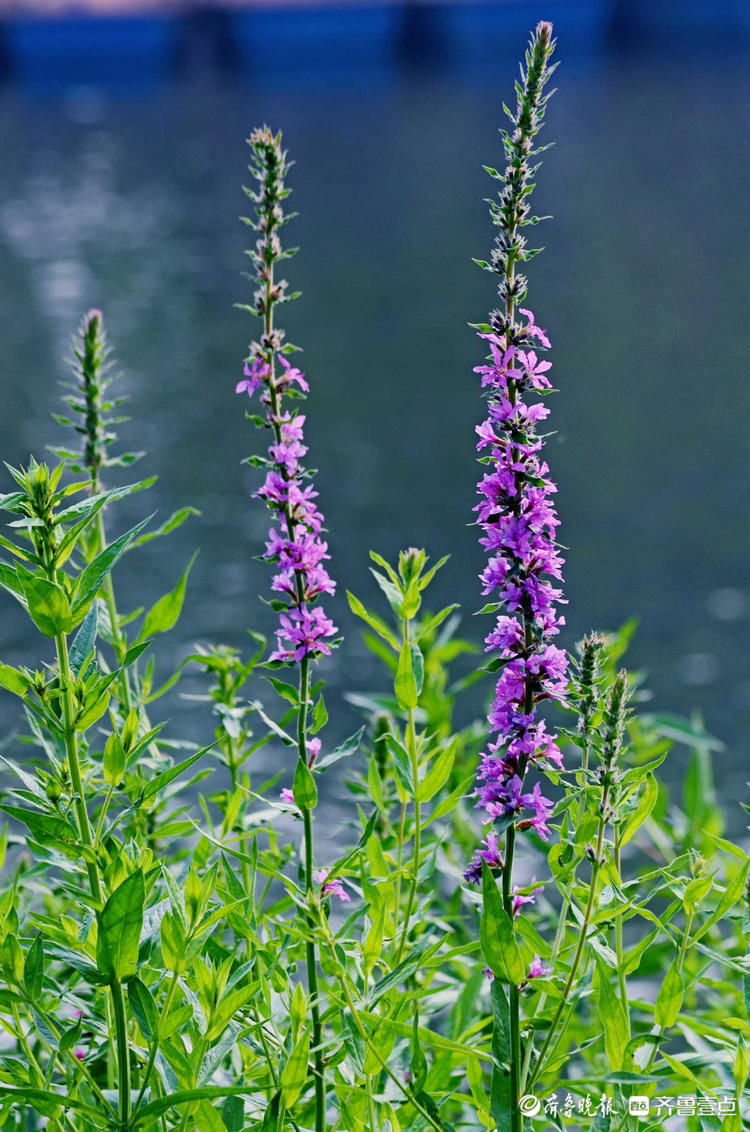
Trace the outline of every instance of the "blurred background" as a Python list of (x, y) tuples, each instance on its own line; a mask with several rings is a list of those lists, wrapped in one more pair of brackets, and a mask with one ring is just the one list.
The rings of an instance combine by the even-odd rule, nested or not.
[[(174, 584), (194, 546), (201, 546), (181, 625), (164, 642), (177, 660), (197, 641), (244, 644), (246, 627), (270, 630), (267, 568), (257, 562), (268, 520), (250, 494), (258, 479), (240, 462), (260, 441), (233, 392), (255, 323), (231, 304), (244, 299), (245, 138), (256, 123), (281, 128), (296, 163), (291, 175), (299, 217), (286, 233), (302, 249), (287, 274), (304, 297), (284, 311), (313, 388), (307, 427), (340, 595), (329, 606), (347, 639), (325, 670), (330, 679), (328, 745), (359, 723), (341, 692), (386, 686), (363, 648), (342, 594), (348, 587), (373, 606), (381, 600), (367, 569), (369, 547), (390, 556), (407, 544), (452, 556), (434, 588), (433, 605), (462, 602), (464, 634), (478, 643), (489, 625), (470, 616), (481, 603), (476, 577), (483, 563), (471, 521), (476, 477), (473, 428), (483, 414), (474, 367), (485, 353), (466, 323), (482, 320), (494, 302), (493, 280), (470, 262), (486, 255), (493, 235), (483, 200), (493, 189), (481, 166), (503, 161), (497, 131), (529, 29), (539, 17), (554, 20), (561, 63), (544, 139), (557, 141), (541, 169), (535, 211), (556, 217), (537, 232), (548, 250), (530, 266), (530, 302), (553, 341), (556, 384), (549, 449), (567, 553), (568, 646), (592, 627), (612, 629), (634, 614), (641, 618), (629, 663), (647, 671), (655, 708), (701, 715), (725, 746), (717, 758), (719, 790), (735, 832), (745, 825), (737, 802), (747, 796), (745, 734), (750, 717), (750, 511), (747, 210), (750, 7), (739, 0), (586, 0), (249, 6), (104, 0), (72, 5), (0, 3), (0, 289), (1, 457), (14, 464), (67, 439), (54, 421), (72, 333), (88, 306), (103, 309), (133, 420), (120, 429), (124, 448), (149, 450), (137, 471), (160, 476), (149, 500), (137, 495), (119, 510), (118, 530), (148, 511), (196, 505), (203, 515), (119, 568), (124, 608), (151, 603)], [(0, 657), (10, 663), (50, 660), (10, 597), (0, 602)], [(201, 687), (189, 673), (153, 716), (171, 718), (169, 733), (207, 736), (211, 729), (188, 698)], [(679, 782), (687, 752), (677, 748), (668, 775)], [(482, 711), (482, 692), (462, 707), (461, 720)], [(16, 719), (9, 695), (0, 704), (4, 726)]]

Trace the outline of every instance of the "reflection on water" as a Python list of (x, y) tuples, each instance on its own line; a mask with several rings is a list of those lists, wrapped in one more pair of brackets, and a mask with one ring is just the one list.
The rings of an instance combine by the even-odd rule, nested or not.
[[(304, 365), (313, 383), (308, 428), (339, 586), (378, 601), (366, 566), (370, 546), (390, 555), (408, 543), (451, 555), (434, 600), (463, 600), (466, 633), (479, 639), (477, 574), (482, 562), (470, 521), (475, 477), (473, 429), (482, 414), (472, 367), (483, 353), (465, 324), (483, 317), (493, 299), (491, 282), (469, 260), (485, 253), (492, 235), (481, 199), (491, 190), (480, 165), (498, 162), (499, 102), (509, 95), (507, 66), (472, 83), (433, 76), (370, 90), (235, 86), (173, 87), (142, 100), (113, 100), (94, 90), (75, 91), (53, 105), (7, 89), (0, 100), (0, 146), (6, 158), (0, 198), (0, 345), (3, 376), (0, 453), (13, 464), (60, 438), (50, 419), (70, 333), (87, 306), (102, 306), (120, 359), (134, 421), (121, 430), (128, 447), (149, 450), (147, 469), (161, 476), (151, 507), (198, 506), (203, 516), (171, 538), (169, 555), (145, 549), (138, 569), (120, 570), (126, 608), (154, 599), (173, 584), (195, 543), (201, 546), (183, 624), (168, 640), (177, 657), (197, 639), (242, 642), (242, 625), (268, 629), (267, 570), (256, 561), (267, 519), (249, 499), (253, 476), (238, 463), (257, 441), (232, 391), (252, 328), (231, 303), (242, 298), (244, 138), (257, 121), (282, 127), (296, 159), (294, 240), (303, 246), (289, 273), (305, 297), (288, 310), (291, 337), (305, 346)], [(613, 627), (635, 612), (643, 618), (631, 662), (647, 668), (660, 707), (700, 711), (727, 745), (719, 778), (722, 796), (733, 803), (745, 794), (742, 737), (750, 709), (750, 665), (747, 660), (749, 484), (746, 437), (750, 395), (743, 369), (749, 251), (741, 233), (749, 161), (738, 140), (737, 106), (747, 105), (748, 77), (740, 61), (649, 62), (614, 57), (595, 67), (563, 67), (548, 129), (559, 145), (547, 155), (536, 210), (557, 216), (544, 230), (545, 257), (532, 266), (532, 303), (553, 338), (556, 382), (551, 450), (568, 553), (569, 642), (591, 626)], [(331, 607), (347, 638), (328, 671), (338, 737), (356, 723), (340, 698), (340, 677), (365, 688), (377, 680), (343, 601), (338, 597)], [(38, 646), (11, 600), (0, 603), (2, 659), (30, 660)], [(165, 709), (175, 731), (210, 731), (189, 702), (173, 696)], [(138, 496), (121, 511), (122, 527), (145, 506)], [(684, 753), (678, 752), (670, 773), (679, 779)]]

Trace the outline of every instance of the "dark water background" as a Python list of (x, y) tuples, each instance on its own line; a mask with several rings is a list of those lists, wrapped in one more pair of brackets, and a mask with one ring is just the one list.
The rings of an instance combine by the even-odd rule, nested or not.
[[(486, 254), (492, 235), (482, 198), (492, 191), (481, 165), (499, 163), (500, 99), (508, 99), (521, 39), (470, 76), (437, 69), (333, 84), (282, 72), (257, 85), (213, 75), (127, 95), (81, 86), (44, 98), (10, 85), (0, 95), (0, 374), (0, 456), (15, 464), (62, 438), (51, 418), (71, 331), (86, 307), (102, 307), (122, 368), (133, 421), (121, 429), (126, 447), (150, 451), (138, 470), (161, 477), (149, 500), (140, 495), (119, 510), (118, 529), (158, 506), (161, 518), (183, 503), (199, 507), (203, 516), (119, 569), (122, 608), (151, 602), (172, 586), (194, 546), (201, 547), (181, 625), (161, 643), (176, 660), (198, 640), (243, 643), (245, 627), (270, 629), (266, 568), (255, 561), (268, 523), (249, 495), (256, 477), (239, 463), (258, 441), (233, 390), (254, 325), (231, 304), (247, 297), (243, 270), (245, 138), (257, 122), (282, 128), (297, 164), (291, 176), (300, 217), (287, 232), (302, 248), (287, 274), (305, 296), (285, 312), (312, 385), (307, 430), (341, 595), (328, 604), (347, 641), (326, 669), (330, 682), (328, 743), (354, 729), (358, 719), (342, 698), (344, 688), (383, 687), (342, 597), (346, 587), (373, 603), (380, 601), (367, 569), (370, 546), (389, 556), (406, 544), (453, 556), (436, 584), (433, 605), (458, 599), (466, 612), (465, 632), (477, 641), (484, 626), (468, 616), (480, 603), (476, 576), (483, 561), (469, 522), (476, 476), (473, 429), (482, 413), (473, 367), (484, 352), (467, 327), (493, 305), (492, 280), (470, 262)], [(742, 52), (657, 51), (616, 50), (562, 65), (545, 137), (558, 143), (545, 157), (535, 208), (556, 218), (538, 231), (547, 249), (531, 266), (530, 302), (553, 340), (556, 384), (548, 458), (560, 487), (570, 644), (590, 627), (614, 628), (633, 613), (642, 617), (630, 663), (647, 669), (658, 708), (700, 713), (726, 746), (717, 761), (718, 787), (734, 829), (743, 828), (737, 801), (747, 796), (746, 730), (750, 719), (750, 661), (748, 654), (750, 523), (747, 184), (748, 68)], [(0, 601), (0, 658), (35, 664), (52, 657), (10, 597)], [(211, 724), (176, 693), (161, 703), (173, 734), (210, 735)], [(677, 748), (667, 775), (679, 782), (686, 752)], [(13, 705), (7, 697), (1, 719), (11, 726)], [(187, 676), (180, 690), (195, 693), (200, 685)]]

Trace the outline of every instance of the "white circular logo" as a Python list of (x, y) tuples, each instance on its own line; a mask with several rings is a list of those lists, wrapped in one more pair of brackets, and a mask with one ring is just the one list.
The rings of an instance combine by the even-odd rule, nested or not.
[(531, 1094), (527, 1094), (520, 1098), (519, 1105), (521, 1113), (526, 1116), (536, 1116), (540, 1112), (542, 1105), (541, 1099)]

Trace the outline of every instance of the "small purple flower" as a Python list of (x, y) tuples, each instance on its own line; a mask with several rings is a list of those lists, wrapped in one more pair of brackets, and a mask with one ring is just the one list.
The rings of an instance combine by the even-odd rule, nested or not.
[(245, 362), (243, 369), (244, 379), (239, 381), (236, 386), (236, 393), (247, 392), (250, 397), (255, 391), (262, 383), (268, 379), (270, 373), (270, 369), (267, 363), (261, 358), (256, 358), (249, 362)]
[[(535, 894), (533, 891), (528, 894), (522, 894), (517, 887), (514, 887), (512, 892), (513, 910), (514, 916), (519, 914), (523, 905), (535, 903)], [(538, 887), (544, 887), (540, 884), (536, 884), (536, 878), (533, 877), (530, 885), (524, 887), (531, 887), (532, 885)]]
[(276, 632), (278, 646), (269, 659), (289, 662), (297, 662), (308, 656), (330, 655), (332, 649), (325, 639), (334, 635), (337, 629), (319, 606), (310, 610), (303, 608), (294, 609), (280, 615), (281, 627)]
[(84, 1050), (77, 1047), (74, 1051), (74, 1056), (79, 1060), (84, 1060), (86, 1055)]
[(552, 969), (544, 967), (544, 966), (540, 957), (536, 954), (530, 965), (527, 977), (529, 980), (534, 978), (547, 976), (552, 973)]
[(321, 886), (321, 895), (325, 897), (330, 896), (335, 896), (342, 902), (350, 902), (351, 898), (345, 890), (343, 886), (343, 882), (339, 877), (333, 878), (330, 882), (325, 879), (329, 876), (330, 870), (326, 868), (321, 868), (313, 874), (314, 881)]
[(312, 768), (321, 750), (321, 740), (317, 737), (312, 737), (307, 740), (306, 749), (307, 747), (307, 764), (309, 768)]
[(481, 883), (483, 863), (492, 868), (501, 869), (503, 862), (500, 854), (498, 834), (494, 830), (490, 830), (483, 844), (475, 853), (465, 875), (467, 880), (477, 884)]
[(280, 798), (283, 803), (297, 809), (293, 792), (291, 788), (283, 788), (280, 793)]

